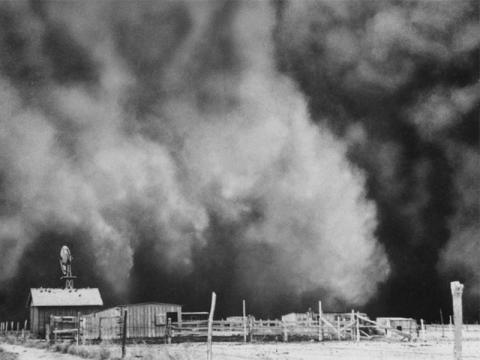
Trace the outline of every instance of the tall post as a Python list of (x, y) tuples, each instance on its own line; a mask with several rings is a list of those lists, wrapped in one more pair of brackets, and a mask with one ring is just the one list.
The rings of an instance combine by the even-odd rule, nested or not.
[(360, 322), (359, 313), (357, 310), (356, 323), (356, 341), (359, 342), (360, 340)]
[(319, 330), (318, 339), (319, 341), (323, 341), (323, 324), (322, 317), (323, 319), (322, 308), (322, 302), (320, 301), (318, 301), (318, 309), (319, 315), (318, 313)]
[(464, 285), (457, 281), (455, 281), (450, 283), (451, 287), (453, 306), (454, 328), (455, 326), (454, 339), (454, 360), (461, 360), (462, 356), (462, 328), (463, 318), (462, 301), (462, 297)]
[(355, 322), (355, 313), (353, 309), (351, 311), (351, 319), (350, 323), (351, 335), (351, 340), (353, 341), (356, 337), (355, 333), (356, 329)]
[(247, 341), (247, 330), (246, 313), (246, 304), (245, 300), (243, 300), (242, 304), (243, 312), (242, 310), (243, 318), (243, 338), (245, 344)]
[(254, 322), (253, 318), (249, 315), (248, 318), (248, 326), (249, 332), (248, 330), (249, 336), (249, 341), (252, 342), (253, 340), (253, 336)]
[[(50, 342), (50, 325), (51, 324), (47, 323), (45, 325), (45, 338), (48, 343)], [(57, 339), (56, 338), (56, 333), (54, 333), (54, 341), (55, 343)]]
[(79, 345), (80, 329), (80, 312), (77, 312), (77, 331), (76, 344), (78, 348)]
[(426, 341), (426, 333), (425, 329), (424, 320), (422, 319), (420, 319), (421, 325), (421, 337), (422, 341)]
[(442, 338), (446, 337), (445, 336), (444, 331), (444, 326), (443, 313), (441, 307), (440, 310), (440, 318), (441, 324), (442, 334)]
[(212, 291), (211, 306), (208, 321), (208, 326), (207, 347), (207, 360), (212, 360), (212, 333), (213, 321), (214, 313), (216, 302), (216, 293)]
[(124, 310), (123, 318), (123, 322), (122, 341), (122, 358), (125, 358), (126, 354), (126, 347), (127, 329), (127, 309)]
[(283, 339), (284, 342), (288, 342), (288, 330), (286, 324), (286, 322), (282, 320)]
[(340, 318), (341, 317), (337, 316), (337, 335), (339, 342), (341, 338), (340, 331)]
[(167, 333), (166, 331), (167, 337), (167, 344), (171, 344), (172, 340), (172, 319), (169, 317), (167, 320)]

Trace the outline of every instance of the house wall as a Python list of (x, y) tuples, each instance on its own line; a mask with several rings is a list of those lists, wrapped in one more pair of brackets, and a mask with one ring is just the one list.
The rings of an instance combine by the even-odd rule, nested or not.
[(70, 307), (36, 307), (30, 306), (30, 317), (31, 331), (34, 336), (41, 337), (45, 337), (45, 325), (50, 323), (50, 315), (59, 316), (77, 316), (78, 313), (83, 314), (88, 314), (98, 310), (102, 307), (98, 306), (92, 306)]

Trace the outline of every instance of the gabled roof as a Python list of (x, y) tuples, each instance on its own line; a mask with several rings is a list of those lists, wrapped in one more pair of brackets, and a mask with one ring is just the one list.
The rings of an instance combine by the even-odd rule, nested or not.
[(55, 288), (31, 288), (28, 301), (28, 305), (36, 307), (49, 306), (103, 306), (103, 302), (99, 290), (95, 288), (67, 289)]

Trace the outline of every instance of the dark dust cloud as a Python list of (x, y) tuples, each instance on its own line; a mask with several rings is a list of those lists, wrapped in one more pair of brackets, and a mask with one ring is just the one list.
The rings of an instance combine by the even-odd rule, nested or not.
[(179, 302), (190, 310), (207, 310), (211, 290), (218, 292), (219, 314), (238, 314), (245, 298), (250, 312), (260, 316), (277, 316), (285, 311), (303, 311), (322, 298), (327, 310), (365, 309), (372, 315), (404, 315), (436, 320), (440, 309), (449, 314), (449, 280), (466, 282), (466, 320), (477, 320), (480, 305), (479, 142), (480, 89), (478, 85), (480, 30), (477, 1), (204, 1), (104, 1), (100, 2), (0, 1), (0, 317), (24, 316), (23, 302), (30, 286), (59, 286), (58, 252), (63, 243), (73, 248), (73, 271), (79, 275), (77, 286), (99, 286), (108, 305), (141, 301)]

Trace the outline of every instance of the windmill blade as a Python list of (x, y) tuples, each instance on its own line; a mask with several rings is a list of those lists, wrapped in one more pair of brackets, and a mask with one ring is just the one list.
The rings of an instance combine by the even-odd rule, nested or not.
[(61, 270), (63, 275), (66, 275), (67, 273), (67, 268), (65, 264), (61, 262), (63, 261), (60, 258), (60, 264)]
[(67, 246), (63, 245), (60, 251), (60, 260), (62, 264), (68, 264), (72, 259), (70, 250)]

